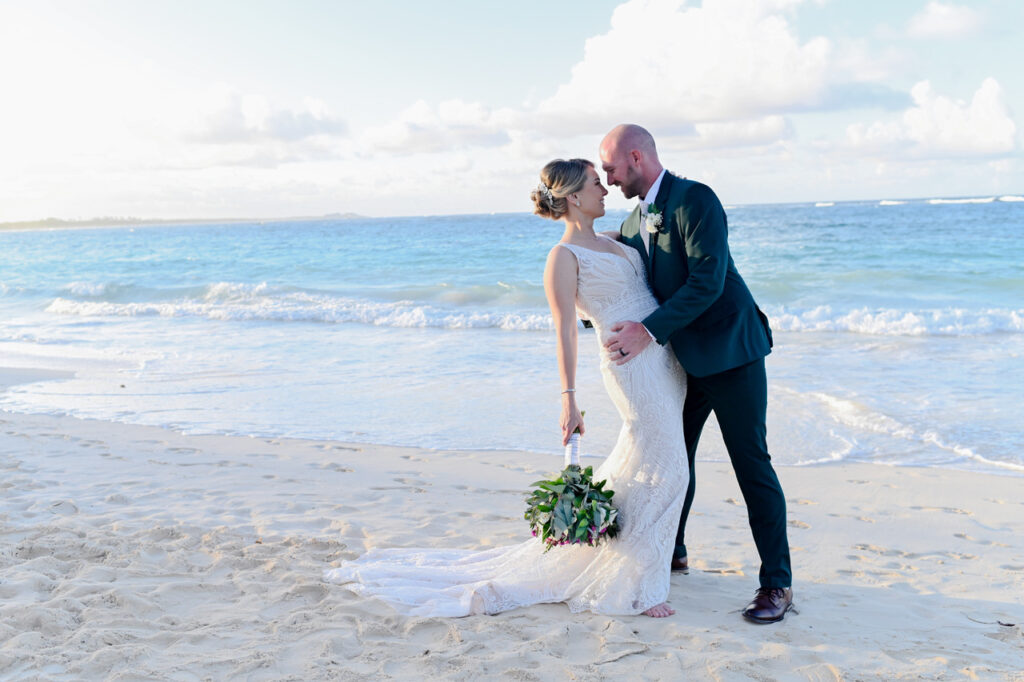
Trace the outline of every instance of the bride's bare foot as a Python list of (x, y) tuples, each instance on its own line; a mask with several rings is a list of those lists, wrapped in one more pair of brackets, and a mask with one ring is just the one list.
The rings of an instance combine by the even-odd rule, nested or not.
[(650, 608), (642, 613), (645, 615), (656, 618), (664, 618), (675, 614), (675, 611), (666, 604), (668, 603), (663, 603)]

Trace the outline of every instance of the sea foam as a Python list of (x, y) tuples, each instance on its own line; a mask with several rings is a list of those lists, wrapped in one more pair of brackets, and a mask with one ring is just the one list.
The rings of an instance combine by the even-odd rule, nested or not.
[(983, 204), (995, 202), (995, 196), (991, 197), (969, 198), (944, 199), (942, 198), (929, 199), (927, 203), (936, 205), (951, 204)]
[(873, 309), (863, 308), (847, 311), (834, 311), (831, 306), (819, 306), (812, 309), (801, 311), (768, 308), (768, 313), (773, 329), (790, 332), (850, 332), (864, 334), (890, 336), (959, 336), (1001, 333), (1024, 333), (1024, 310), (1000, 309), (969, 310), (958, 308), (913, 311), (890, 309)]
[(492, 328), (519, 331), (551, 330), (552, 326), (550, 315), (541, 312), (450, 309), (408, 301), (382, 302), (316, 295), (299, 292), (269, 295), (257, 287), (247, 291), (242, 287), (225, 285), (212, 287), (201, 299), (187, 299), (170, 302), (139, 302), (83, 301), (57, 297), (46, 309), (47, 313), (88, 317), (137, 317), (141, 316), (178, 317), (194, 317), (226, 321), (246, 321), (253, 320), (287, 322), (358, 323), (390, 327), (433, 327), (451, 329)]

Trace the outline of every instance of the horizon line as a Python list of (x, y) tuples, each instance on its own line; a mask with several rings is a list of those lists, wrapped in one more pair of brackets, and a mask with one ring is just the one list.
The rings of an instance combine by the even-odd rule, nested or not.
[[(333, 220), (352, 220), (397, 218), (516, 214), (530, 213), (525, 211), (518, 211), (416, 214), (381, 216), (373, 216), (350, 212), (335, 212), (312, 216), (236, 217), (160, 218), (148, 218), (129, 216), (99, 216), (88, 218), (65, 218), (49, 217), (38, 219), (0, 222), (0, 230), (26, 228), (88, 227), (173, 224), (251, 223)], [(896, 202), (968, 201), (972, 200), (1011, 203), (1024, 202), (1024, 195), (1014, 194), (988, 194), (969, 196), (941, 196), (831, 200), (825, 199), (815, 200), (771, 202), (729, 203), (725, 207), (773, 206), (805, 204), (811, 206), (826, 207), (838, 204)], [(628, 212), (633, 209), (611, 209)]]

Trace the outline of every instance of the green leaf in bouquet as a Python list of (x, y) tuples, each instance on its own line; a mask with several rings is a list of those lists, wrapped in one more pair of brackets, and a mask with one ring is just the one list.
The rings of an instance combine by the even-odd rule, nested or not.
[(568, 501), (564, 499), (560, 500), (553, 513), (553, 522), (556, 534), (564, 533), (573, 524), (573, 516), (572, 505)]
[(524, 516), (529, 522), (534, 534), (545, 544), (545, 552), (562, 543), (593, 545), (614, 537), (618, 530), (616, 523), (617, 511), (610, 501), (615, 492), (604, 490), (608, 480), (594, 482), (593, 477), (593, 467), (582, 468), (571, 464), (563, 470), (557, 479), (535, 482), (536, 489), (527, 499), (527, 509)]

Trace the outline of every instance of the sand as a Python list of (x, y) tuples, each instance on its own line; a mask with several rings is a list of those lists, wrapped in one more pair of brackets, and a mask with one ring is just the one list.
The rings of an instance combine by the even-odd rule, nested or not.
[[(541, 605), (494, 616), (443, 619), (401, 617), (383, 603), (320, 581), (321, 571), (370, 547), (489, 547), (524, 540), (523, 495), (530, 483), (553, 472), (561, 462), (547, 454), (441, 451), (313, 441), (184, 435), (157, 428), (0, 412), (0, 678), (24, 680), (346, 680), (411, 679), (578, 680), (689, 679), (732, 680), (1024, 680), (1024, 479), (936, 469), (844, 464), (778, 468), (788, 501), (797, 611), (770, 627), (748, 624), (738, 614), (757, 586), (757, 564), (740, 495), (728, 464), (699, 462), (697, 499), (690, 527), (691, 574), (673, 576), (670, 603), (679, 613), (667, 619), (570, 614), (564, 605)], [(30, 371), (0, 370), (0, 386), (54, 377)]]

